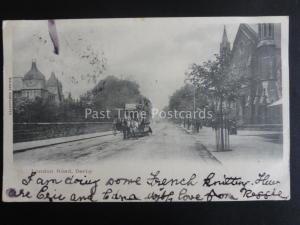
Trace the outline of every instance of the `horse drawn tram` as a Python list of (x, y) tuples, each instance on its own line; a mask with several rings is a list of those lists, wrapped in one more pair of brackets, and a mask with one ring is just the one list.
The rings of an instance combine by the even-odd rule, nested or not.
[(118, 109), (118, 115), (114, 115), (114, 118), (113, 125), (115, 133), (118, 131), (123, 132), (123, 138), (125, 139), (141, 137), (146, 136), (150, 134), (152, 134), (152, 130), (150, 126), (151, 114), (151, 106), (152, 105), (143, 103), (144, 104), (125, 104), (124, 108), (122, 109)]

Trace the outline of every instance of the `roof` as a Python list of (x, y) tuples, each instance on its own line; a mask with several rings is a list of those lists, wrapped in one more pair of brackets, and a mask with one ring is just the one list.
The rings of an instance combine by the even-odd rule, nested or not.
[(279, 106), (282, 106), (282, 98), (280, 98), (280, 99), (274, 102), (267, 107)]
[(258, 35), (257, 34), (253, 28), (254, 27), (247, 24), (240, 24), (239, 28), (238, 29), (237, 33), (234, 40), (232, 51), (232, 54), (237, 49), (238, 45), (242, 38), (246, 38), (248, 40), (256, 46), (257, 44), (258, 39)]
[(258, 24), (247, 24), (248, 26), (252, 28), (253, 31), (256, 31), (254, 32), (258, 34)]
[(55, 75), (54, 72), (52, 72), (50, 77), (47, 81), (46, 85), (49, 86), (57, 86), (59, 84), (58, 80)]
[(224, 24), (224, 27), (222, 41), (223, 43), (227, 42), (226, 43), (230, 42), (228, 40), (226, 29), (226, 27)]
[(24, 79), (25, 80), (30, 80), (34, 79), (39, 80), (45, 80), (45, 76), (39, 71), (37, 67), (36, 62), (33, 61), (31, 67), (31, 69), (25, 74)]
[(136, 104), (125, 104), (125, 110), (135, 110), (136, 108)]

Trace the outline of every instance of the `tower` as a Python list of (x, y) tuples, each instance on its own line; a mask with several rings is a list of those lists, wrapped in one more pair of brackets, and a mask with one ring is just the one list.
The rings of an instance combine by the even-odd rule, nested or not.
[(281, 64), (280, 59), (280, 46), (277, 42), (278, 37), (275, 34), (275, 24), (269, 23), (264, 23), (262, 24), (258, 24), (258, 33), (257, 56), (257, 79), (258, 85), (256, 94), (257, 98), (256, 105), (257, 103), (257, 112), (258, 122), (263, 123), (268, 123), (273, 122), (272, 119), (268, 113), (269, 105), (279, 99), (281, 94), (278, 87), (278, 83), (281, 79), (281, 74), (278, 74), (278, 67), (279, 69)]
[(275, 76), (274, 71), (276, 51), (276, 49), (274, 37), (274, 24), (258, 24), (258, 39), (257, 52), (259, 64), (258, 67), (258, 73), (261, 81), (265, 81), (274, 79)]
[(54, 100), (54, 102), (59, 103), (63, 100), (62, 90), (62, 86), (61, 82), (57, 79), (53, 71), (51, 74), (51, 75), (46, 84), (48, 92), (49, 92), (49, 96), (51, 100)]
[(44, 98), (46, 94), (45, 85), (45, 76), (41, 73), (37, 67), (36, 61), (34, 59), (32, 62), (31, 69), (24, 75), (23, 82), (22, 96), (27, 98), (33, 100), (37, 97)]
[(230, 52), (230, 43), (227, 36), (226, 26), (224, 24), (223, 37), (222, 35), (222, 40), (220, 44), (220, 55), (222, 59), (224, 59), (226, 64), (230, 63), (229, 62)]

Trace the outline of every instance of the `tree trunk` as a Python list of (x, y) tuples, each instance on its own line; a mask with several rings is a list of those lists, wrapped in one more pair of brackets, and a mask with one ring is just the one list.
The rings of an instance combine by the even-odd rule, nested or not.
[(220, 126), (221, 130), (221, 151), (224, 151), (224, 137), (223, 122), (223, 97), (221, 97), (220, 102), (220, 116), (221, 128)]

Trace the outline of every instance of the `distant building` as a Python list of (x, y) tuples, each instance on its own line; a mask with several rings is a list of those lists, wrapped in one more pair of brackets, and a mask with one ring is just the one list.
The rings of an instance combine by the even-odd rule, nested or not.
[(231, 76), (244, 77), (248, 82), (242, 88), (239, 94), (240, 96), (237, 102), (230, 104), (231, 112), (238, 121), (239, 124), (282, 124), (282, 114), (281, 65), (281, 35), (280, 24), (258, 24), (252, 25), (244, 24), (240, 24), (233, 45), (232, 50), (230, 50), (230, 44), (227, 38), (226, 30), (224, 27), (222, 42), (220, 46), (220, 55), (224, 54), (229, 55), (229, 69)]
[(53, 100), (58, 103), (59, 102), (63, 101), (62, 85), (60, 81), (56, 78), (54, 73), (52, 72), (50, 77), (46, 83), (46, 88), (49, 93), (49, 96), (51, 100)]
[(46, 100), (51, 100), (58, 104), (63, 101), (62, 85), (60, 81), (56, 78), (54, 73), (52, 72), (50, 77), (46, 82), (45, 76), (39, 71), (37, 67), (36, 62), (33, 61), (30, 70), (22, 77), (13, 77), (13, 93), (14, 99), (22, 98), (26, 98), (32, 100), (39, 98)]
[(225, 64), (229, 64), (230, 57), (231, 51), (230, 43), (227, 36), (226, 27), (224, 26), (223, 34), (221, 43), (220, 44), (220, 57), (221, 55), (224, 60), (225, 58)]

